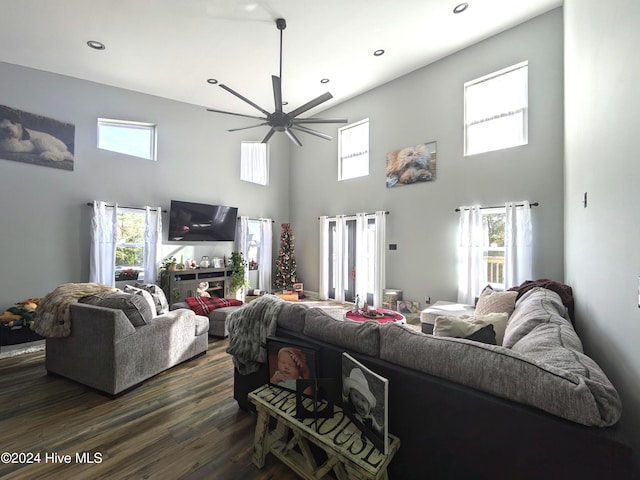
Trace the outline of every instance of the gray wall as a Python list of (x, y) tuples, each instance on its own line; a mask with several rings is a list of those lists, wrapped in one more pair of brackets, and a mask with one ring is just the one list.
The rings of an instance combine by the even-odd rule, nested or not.
[[(565, 0), (565, 111), (566, 118), (565, 161), (566, 177), (565, 200), (565, 259), (566, 280), (573, 288), (576, 301), (577, 328), (587, 351), (603, 368), (622, 396), (624, 410), (621, 425), (627, 437), (634, 442), (636, 478), (640, 475), (640, 312), (638, 306), (638, 276), (640, 272), (640, 239), (638, 189), (640, 178), (638, 119), (640, 100), (638, 93), (639, 66), (637, 60), (637, 47), (640, 43), (640, 3), (635, 0), (615, 0), (604, 3), (596, 0)], [(588, 204), (586, 209), (581, 203), (584, 192), (588, 192)]]
[[(240, 215), (274, 217), (276, 226), (289, 219), (289, 145), (284, 139), (275, 138), (270, 142), (271, 184), (267, 187), (240, 181), (240, 140), (261, 140), (264, 131), (229, 133), (224, 130), (242, 124), (240, 119), (206, 112), (204, 108), (0, 62), (0, 104), (75, 124), (75, 168), (72, 172), (0, 159), (0, 246), (2, 253), (0, 265), (0, 308), (4, 309), (27, 297), (42, 296), (62, 283), (88, 281), (89, 231), (90, 209), (85, 203), (96, 199), (134, 206), (153, 205), (168, 209), (171, 199), (238, 206)], [(96, 122), (98, 117), (151, 122), (158, 124), (158, 161), (154, 162), (96, 149)], [(206, 242), (196, 248), (184, 248), (184, 258), (228, 254), (233, 246), (229, 242)], [(163, 254), (181, 254), (180, 245), (166, 243), (163, 247)]]
[[(427, 295), (436, 300), (457, 300), (456, 243), (458, 216), (453, 209), (464, 204), (500, 205), (509, 200), (539, 201), (541, 205), (533, 211), (535, 232), (534, 277), (563, 281), (563, 66), (562, 11), (557, 9), (326, 111), (321, 116), (346, 116), (350, 122), (370, 118), (370, 176), (337, 182), (337, 144), (305, 135), (303, 148), (291, 150), (291, 218), (296, 240), (295, 248), (299, 275), (307, 290), (318, 292), (319, 259), (318, 216), (387, 210), (387, 243), (397, 243), (398, 251), (387, 251), (386, 286), (403, 290), (405, 299), (423, 302)], [(529, 145), (468, 157), (463, 157), (463, 83), (525, 60), (529, 60)], [(385, 160), (387, 151), (428, 141), (437, 141), (437, 177), (436, 181), (385, 189)], [(338, 134), (325, 126), (324, 131)]]

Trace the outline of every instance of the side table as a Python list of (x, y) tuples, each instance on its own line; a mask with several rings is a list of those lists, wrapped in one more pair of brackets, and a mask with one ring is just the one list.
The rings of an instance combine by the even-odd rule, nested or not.
[(473, 305), (459, 304), (459, 303), (444, 301), (438, 301), (420, 312), (421, 329), (423, 333), (432, 334), (435, 321), (435, 318), (439, 316), (450, 316), (473, 315), (475, 309)]
[[(296, 393), (275, 386), (265, 385), (248, 394), (248, 398), (256, 407), (258, 415), (254, 440), (253, 462), (259, 469), (264, 466), (266, 454), (272, 453), (304, 479), (332, 479), (328, 474), (333, 470), (338, 480), (365, 479), (388, 479), (387, 467), (400, 447), (400, 439), (389, 434), (389, 453), (384, 455), (362, 436), (360, 431), (349, 419), (340, 407), (334, 406), (333, 417), (318, 419), (309, 418), (299, 419), (295, 418), (296, 406)], [(323, 451), (326, 458), (322, 464), (318, 465), (309, 444), (315, 445)], [(269, 430), (271, 417), (277, 421), (275, 429)], [(313, 399), (307, 398), (303, 400), (307, 408)]]

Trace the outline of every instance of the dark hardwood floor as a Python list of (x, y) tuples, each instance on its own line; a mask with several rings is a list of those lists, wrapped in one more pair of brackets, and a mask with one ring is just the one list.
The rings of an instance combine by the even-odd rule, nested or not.
[[(21, 455), (17, 460), (29, 460), (28, 456), (39, 454), (39, 463), (6, 463), (4, 456), (0, 464), (0, 478), (7, 479), (204, 479), (297, 479), (296, 475), (270, 455), (264, 468), (259, 471), (251, 462), (255, 416), (239, 409), (233, 397), (233, 367), (231, 358), (225, 351), (228, 341), (211, 338), (207, 354), (182, 364), (158, 375), (118, 398), (112, 399), (93, 390), (63, 378), (47, 374), (44, 365), (44, 352), (30, 353), (0, 360), (0, 452), (14, 452)], [(70, 463), (65, 463), (65, 455), (70, 455)]]

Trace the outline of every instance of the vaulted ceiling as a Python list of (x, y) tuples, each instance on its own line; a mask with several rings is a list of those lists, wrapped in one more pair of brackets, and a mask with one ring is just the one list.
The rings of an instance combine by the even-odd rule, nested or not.
[[(279, 73), (279, 32), (275, 24), (276, 18), (285, 18), (288, 26), (284, 31), (282, 85), (285, 110), (292, 109), (329, 90), (334, 97), (317, 110), (329, 107), (426, 65), (477, 42), (562, 5), (562, 0), (469, 0), (466, 12), (453, 14), (458, 0), (183, 0), (14, 0), (3, 3), (0, 21), (0, 61), (16, 64), (212, 108), (255, 114), (255, 109), (207, 80), (217, 79), (271, 112), (273, 105), (271, 76)], [(93, 50), (86, 43), (92, 40), (104, 43), (105, 50)], [(373, 56), (378, 49), (384, 49), (384, 55)]]

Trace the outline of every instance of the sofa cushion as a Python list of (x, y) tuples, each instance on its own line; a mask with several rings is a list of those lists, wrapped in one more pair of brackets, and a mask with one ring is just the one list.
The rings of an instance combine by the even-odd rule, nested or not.
[(377, 357), (380, 345), (379, 326), (378, 322), (355, 322), (339, 320), (332, 317), (326, 313), (322, 309), (314, 308), (309, 308), (306, 314), (303, 333), (307, 336), (333, 344), (355, 352)]
[(278, 324), (278, 327), (283, 328), (296, 332), (303, 332), (305, 323), (305, 318), (309, 307), (301, 303), (294, 303), (288, 302), (281, 310), (277, 320)]
[(380, 359), (440, 377), (508, 399), (538, 408), (553, 414), (581, 424), (595, 426), (609, 426), (617, 422), (621, 414), (621, 404), (617, 392), (595, 364), (589, 366), (589, 373), (595, 378), (587, 378), (573, 371), (568, 371), (504, 347), (485, 344), (462, 339), (426, 335), (395, 324), (380, 325)]
[(124, 292), (127, 293), (134, 294), (142, 296), (149, 305), (152, 311), (154, 317), (157, 313), (155, 302), (151, 294), (147, 291), (143, 289), (129, 285), (124, 285)]
[(136, 282), (134, 287), (141, 288), (146, 290), (151, 294), (153, 299), (156, 306), (156, 311), (158, 315), (166, 314), (169, 310), (169, 305), (164, 292), (159, 286), (151, 283), (142, 283)]
[(457, 316), (440, 316), (436, 317), (434, 324), (433, 334), (438, 336), (466, 338), (488, 325), (492, 325), (494, 332), (494, 344), (501, 345), (503, 340), (505, 330), (508, 318), (507, 313), (493, 313), (485, 315), (475, 315), (471, 316), (467, 315)]
[(528, 334), (536, 327), (540, 324), (547, 323), (554, 323), (571, 325), (567, 317), (566, 307), (563, 304), (559, 296), (553, 291), (542, 288), (534, 288), (523, 295), (518, 301), (516, 307), (507, 324), (503, 345), (509, 348), (513, 347), (517, 342)]
[(123, 292), (104, 292), (80, 298), (79, 302), (113, 309), (122, 310), (133, 326), (138, 327), (148, 324), (153, 319), (154, 315), (149, 304), (142, 296)]
[(501, 292), (495, 291), (488, 285), (481, 294), (478, 300), (475, 311), (475, 315), (483, 315), (491, 313), (505, 313), (509, 316), (514, 311), (516, 298), (519, 293), (511, 291)]
[(198, 336), (205, 334), (208, 334), (210, 326), (209, 318), (205, 316), (196, 315), (195, 328), (195, 335)]

